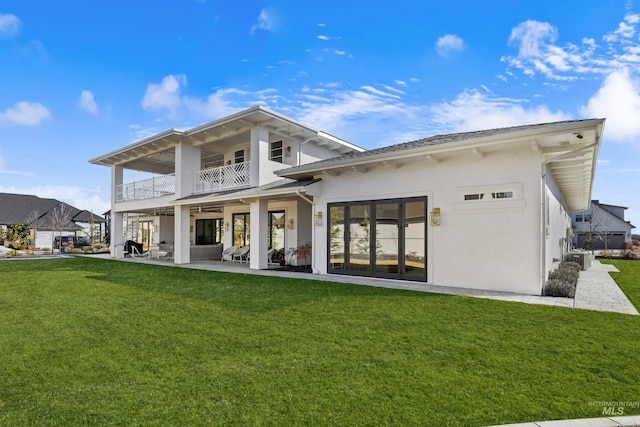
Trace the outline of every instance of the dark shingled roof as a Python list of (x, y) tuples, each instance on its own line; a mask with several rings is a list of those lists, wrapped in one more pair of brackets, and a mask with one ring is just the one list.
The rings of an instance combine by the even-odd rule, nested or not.
[[(43, 198), (32, 195), (28, 195), (5, 193), (0, 193), (0, 225), (27, 224), (41, 230), (50, 230), (51, 228), (53, 211), (60, 206), (65, 206), (67, 210), (70, 221), (61, 228), (66, 231), (70, 231), (81, 229), (75, 222), (89, 223), (92, 213), (85, 210), (81, 210), (55, 199)], [(94, 222), (98, 223), (105, 222), (105, 219), (97, 215), (93, 214)]]
[(361, 152), (354, 152), (338, 157), (322, 160), (305, 165), (288, 169), (285, 171), (291, 171), (308, 166), (312, 166), (326, 164), (343, 161), (347, 159), (358, 159), (370, 157), (380, 154), (398, 152), (445, 144), (453, 142), (458, 142), (478, 138), (489, 137), (516, 132), (523, 131), (533, 130), (560, 124), (579, 123), (587, 121), (590, 119), (584, 120), (572, 120), (535, 124), (508, 127), (483, 130), (437, 135), (413, 141), (386, 146)]

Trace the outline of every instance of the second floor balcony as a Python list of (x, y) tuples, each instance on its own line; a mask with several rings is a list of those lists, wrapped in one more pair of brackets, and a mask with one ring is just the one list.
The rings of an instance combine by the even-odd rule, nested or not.
[(118, 185), (116, 189), (116, 202), (120, 202), (136, 200), (143, 200), (156, 198), (172, 194), (175, 194), (176, 184), (174, 173), (167, 175), (162, 175), (143, 180), (130, 182), (125, 184)]
[(250, 162), (243, 162), (202, 170), (194, 173), (194, 194), (199, 194), (249, 186), (250, 182)]
[[(199, 194), (249, 186), (250, 182), (250, 162), (242, 162), (203, 170), (195, 172), (193, 176), (193, 194)], [(176, 190), (176, 179), (174, 174), (156, 176), (144, 180), (134, 181), (129, 183), (118, 185), (116, 189), (116, 202), (123, 202), (137, 200), (147, 200), (175, 194)]]

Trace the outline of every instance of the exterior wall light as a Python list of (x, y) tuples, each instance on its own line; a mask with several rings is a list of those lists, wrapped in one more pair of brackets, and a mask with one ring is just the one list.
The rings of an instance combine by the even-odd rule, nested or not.
[(322, 211), (317, 211), (315, 217), (315, 226), (322, 226), (322, 218), (323, 216)]
[(289, 229), (293, 229), (294, 227), (294, 222), (293, 218), (290, 218), (288, 221), (288, 227)]
[(228, 232), (230, 228), (230, 225), (228, 221), (226, 222), (225, 223), (224, 230)]

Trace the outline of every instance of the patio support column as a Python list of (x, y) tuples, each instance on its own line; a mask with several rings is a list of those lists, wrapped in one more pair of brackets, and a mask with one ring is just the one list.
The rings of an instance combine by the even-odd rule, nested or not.
[(190, 263), (190, 248), (191, 244), (190, 239), (190, 210), (189, 206), (175, 206), (174, 226), (175, 230), (174, 255), (174, 264), (186, 264)]
[[(176, 199), (192, 195), (194, 187), (194, 172), (199, 171), (201, 159), (200, 148), (193, 146), (191, 142), (182, 140), (175, 148), (175, 159)], [(190, 207), (177, 205), (175, 208), (174, 225), (174, 264), (186, 264), (190, 263), (190, 248), (191, 244), (190, 233)]]
[(124, 258), (124, 241), (123, 212), (114, 212), (113, 209), (111, 213), (110, 228), (110, 257), (115, 258)]
[(250, 203), (250, 215), (251, 219), (250, 228), (250, 236), (251, 241), (250, 246), (250, 269), (264, 269), (268, 268), (267, 252), (268, 248), (268, 238), (267, 234), (268, 228), (268, 204), (266, 200), (262, 199), (256, 199)]
[(123, 258), (124, 246), (115, 246), (118, 244), (124, 244), (123, 231), (123, 213), (119, 212), (116, 212), (114, 208), (118, 198), (118, 192), (123, 189), (119, 188), (123, 183), (123, 166), (119, 165), (113, 165), (111, 168), (111, 218), (109, 234), (110, 238), (110, 257), (115, 258)]

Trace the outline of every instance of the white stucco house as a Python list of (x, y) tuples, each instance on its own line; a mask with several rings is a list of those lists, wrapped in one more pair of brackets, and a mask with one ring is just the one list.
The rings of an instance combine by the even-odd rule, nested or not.
[(599, 200), (592, 200), (589, 207), (584, 210), (571, 212), (575, 231), (575, 247), (596, 250), (609, 249), (616, 250), (621, 249), (632, 241), (632, 230), (636, 227), (625, 219), (625, 211), (627, 207), (601, 203)]
[[(233, 246), (250, 246), (249, 269), (268, 269), (272, 249), (284, 251), (310, 242), (313, 273), (355, 275), (426, 282), (441, 285), (540, 294), (548, 273), (571, 247), (572, 229), (570, 211), (588, 208), (605, 119), (578, 120), (442, 135), (368, 151), (263, 107), (255, 107), (187, 131), (170, 130), (90, 160), (112, 169), (112, 257), (123, 256), (117, 245), (131, 238), (149, 246), (165, 242), (173, 245), (173, 263), (182, 264), (203, 258), (217, 259), (221, 250)], [(152, 178), (129, 182), (123, 180), (125, 169), (156, 174)]]

